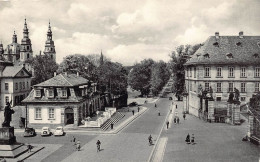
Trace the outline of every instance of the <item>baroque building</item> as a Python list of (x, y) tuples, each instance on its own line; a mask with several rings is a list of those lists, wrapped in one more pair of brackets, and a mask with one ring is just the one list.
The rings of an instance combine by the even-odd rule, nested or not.
[[(29, 30), (27, 26), (27, 22), (25, 18), (23, 33), (23, 37), (20, 45), (17, 41), (17, 36), (15, 32), (15, 30), (12, 39), (12, 43), (7, 45), (8, 46), (4, 49), (2, 42), (0, 44), (0, 55), (1, 60), (12, 62), (15, 65), (23, 65), (28, 71), (32, 71), (31, 65), (27, 63), (25, 63), (26, 61), (27, 60), (33, 57), (32, 43), (29, 37)], [(47, 39), (45, 43), (45, 45), (44, 54), (49, 55), (51, 59), (53, 59), (56, 63), (56, 53), (55, 49), (54, 42), (52, 39), (52, 32), (50, 24), (50, 21), (47, 33)]]
[(97, 113), (95, 112), (104, 106), (100, 100), (100, 96), (97, 90), (97, 84), (90, 81), (82, 77), (78, 74), (70, 74), (64, 73), (58, 75), (54, 74), (54, 77), (41, 83), (34, 85), (32, 90), (26, 99), (21, 102), (26, 103), (27, 111), (28, 126), (37, 126), (41, 127), (47, 124), (53, 127), (59, 125), (63, 125), (72, 124), (76, 126), (80, 125), (82, 120)]
[(226, 108), (229, 95), (230, 92), (234, 92), (235, 88), (239, 90), (240, 94), (239, 98), (241, 102), (241, 105), (247, 103), (252, 95), (260, 91), (260, 36), (247, 36), (243, 35), (243, 32), (239, 32), (239, 36), (220, 36), (217, 31), (214, 36), (210, 36), (201, 47), (197, 50), (195, 54), (191, 56), (185, 64), (185, 85), (187, 92), (186, 96), (184, 98), (184, 107), (186, 111), (196, 116), (198, 116), (205, 105), (207, 111), (208, 104), (201, 96), (202, 91), (206, 91), (211, 94), (214, 101), (214, 108)]

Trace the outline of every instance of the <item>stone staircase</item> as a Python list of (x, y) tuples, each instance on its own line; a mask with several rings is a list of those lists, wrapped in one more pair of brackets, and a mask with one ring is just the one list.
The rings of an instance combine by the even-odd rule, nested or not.
[(115, 124), (116, 123), (125, 116), (125, 115), (120, 112), (116, 112), (113, 116), (112, 114), (112, 117), (104, 123), (101, 127), (101, 129), (105, 131), (106, 130), (111, 127), (111, 123)]

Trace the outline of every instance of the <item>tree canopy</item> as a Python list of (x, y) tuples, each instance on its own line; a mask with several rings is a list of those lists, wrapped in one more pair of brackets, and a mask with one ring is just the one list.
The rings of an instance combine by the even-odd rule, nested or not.
[(128, 83), (131, 87), (131, 88), (135, 90), (140, 91), (142, 96), (144, 95), (148, 95), (151, 87), (151, 83), (150, 83), (152, 71), (152, 67), (154, 63), (155, 62), (151, 59), (146, 59), (142, 61), (141, 62), (141, 63), (136, 64), (130, 71), (130, 72), (128, 76)]
[(33, 73), (32, 84), (33, 85), (40, 83), (49, 79), (53, 77), (54, 73), (58, 68), (58, 64), (52, 59), (49, 56), (45, 55), (36, 55), (36, 56), (30, 59), (26, 60), (26, 63), (30, 63), (31, 64), (33, 69)]

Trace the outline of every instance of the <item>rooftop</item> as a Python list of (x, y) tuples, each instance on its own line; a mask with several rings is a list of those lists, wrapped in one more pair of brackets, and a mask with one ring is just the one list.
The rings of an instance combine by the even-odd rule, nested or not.
[(244, 37), (243, 32), (240, 32), (239, 36), (221, 36), (217, 33), (216, 32), (216, 36), (210, 36), (205, 42), (187, 62), (185, 65), (202, 64), (234, 64), (247, 65), (251, 64), (256, 65), (260, 65), (260, 36), (245, 36)]

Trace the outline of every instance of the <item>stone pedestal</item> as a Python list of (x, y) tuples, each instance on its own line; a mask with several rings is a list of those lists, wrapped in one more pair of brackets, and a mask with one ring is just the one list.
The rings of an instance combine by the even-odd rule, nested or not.
[(14, 127), (3, 127), (5, 128), (0, 128), (0, 157), (3, 158), (3, 157), (8, 158), (14, 158), (22, 154), (28, 150), (27, 147), (22, 144), (20, 144), (16, 143), (16, 137), (14, 135)]
[(240, 125), (241, 124), (240, 121), (240, 104), (233, 104), (232, 115), (232, 123), (236, 125)]
[(0, 128), (0, 145), (11, 145), (15, 143), (16, 143), (16, 137), (14, 135), (14, 127), (2, 127), (4, 128)]
[(214, 109), (214, 101), (208, 101), (208, 117), (209, 121), (214, 122), (215, 122)]

